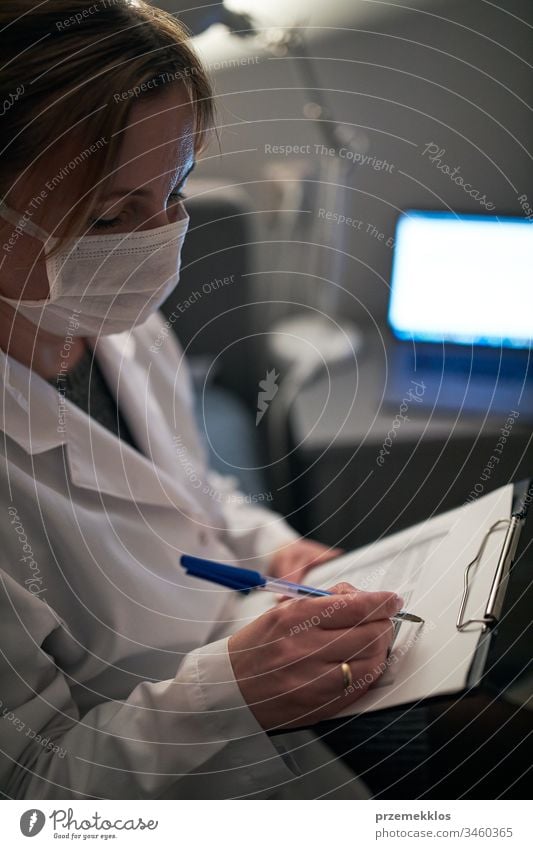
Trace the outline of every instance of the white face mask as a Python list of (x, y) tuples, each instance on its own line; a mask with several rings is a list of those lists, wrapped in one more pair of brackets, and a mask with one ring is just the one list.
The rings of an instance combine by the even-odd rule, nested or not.
[[(130, 233), (85, 236), (70, 240), (53, 258), (49, 256), (51, 250), (59, 241), (31, 221), (22, 221), (22, 216), (0, 201), (0, 215), (15, 226), (20, 225), (23, 231), (45, 243), (46, 266), (50, 292), (47, 300), (25, 300), (11, 299), (0, 295), (0, 299), (9, 304), (32, 323), (55, 335), (98, 336), (122, 332), (142, 323), (162, 304), (178, 283), (182, 248), (189, 222), (188, 215), (175, 222), (158, 228)], [(72, 317), (75, 312), (78, 325), (74, 331)]]

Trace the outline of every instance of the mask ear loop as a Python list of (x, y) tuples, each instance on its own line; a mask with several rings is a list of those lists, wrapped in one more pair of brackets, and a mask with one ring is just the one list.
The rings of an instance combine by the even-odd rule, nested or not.
[[(46, 259), (47, 267), (49, 262), (47, 255), (48, 251), (48, 247), (52, 248), (60, 241), (38, 225), (25, 217), (25, 214), (21, 214), (9, 206), (4, 201), (0, 201), (0, 216), (10, 223), (16, 228), (20, 228), (23, 234), (25, 232), (32, 237), (37, 238), (44, 246), (44, 254)], [(49, 293), (47, 298), (36, 300), (25, 301), (20, 298), (16, 299), (10, 299), (0, 295), (1, 300), (16, 308), (23, 307), (34, 308), (41, 307), (50, 301), (52, 293), (52, 282), (50, 279), (50, 275), (47, 268), (48, 281), (49, 283)]]
[(0, 201), (0, 215), (15, 227), (20, 227), (22, 231), (27, 233), (45, 244), (49, 243), (52, 245), (56, 243), (57, 239), (51, 236), (49, 233), (29, 219), (25, 218), (25, 214), (21, 214), (9, 207), (4, 201)]

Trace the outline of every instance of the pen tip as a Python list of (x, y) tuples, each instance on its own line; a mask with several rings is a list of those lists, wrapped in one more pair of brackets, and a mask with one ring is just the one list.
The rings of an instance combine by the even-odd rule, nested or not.
[(405, 621), (408, 621), (416, 623), (424, 623), (424, 621), (421, 617), (405, 612), (401, 611), (397, 616)]

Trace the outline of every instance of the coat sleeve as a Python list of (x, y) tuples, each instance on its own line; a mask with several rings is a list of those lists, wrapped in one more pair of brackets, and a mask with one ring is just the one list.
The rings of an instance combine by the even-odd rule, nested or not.
[(0, 571), (0, 789), (8, 798), (49, 799), (116, 798), (174, 798), (201, 797), (224, 798), (245, 795), (281, 786), (295, 777), (288, 763), (256, 721), (242, 697), (232, 671), (225, 638), (188, 654), (172, 680), (139, 683), (126, 700), (102, 702), (81, 716), (71, 691), (71, 684), (60, 658), (73, 651), (69, 630), (49, 606)]

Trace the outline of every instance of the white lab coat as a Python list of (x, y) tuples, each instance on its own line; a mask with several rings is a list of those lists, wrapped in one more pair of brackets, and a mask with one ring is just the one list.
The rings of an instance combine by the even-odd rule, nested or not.
[(191, 796), (234, 797), (278, 789), (294, 779), (290, 758), (263, 732), (242, 697), (232, 671), (227, 648), (228, 635), (274, 601), (265, 593), (251, 601), (186, 575), (178, 563), (181, 552), (262, 567), (275, 549), (298, 536), (278, 515), (241, 501), (232, 481), (207, 472), (202, 445), (193, 420), (188, 376), (182, 353), (172, 334), (160, 348), (150, 351), (164, 324), (158, 313), (132, 332), (100, 339), (94, 352), (136, 441), (152, 459), (143, 456), (59, 395), (56, 389), (20, 363), (0, 353), (2, 392), (2, 526), (0, 600), (0, 787), (7, 796), (22, 798), (147, 798)]

